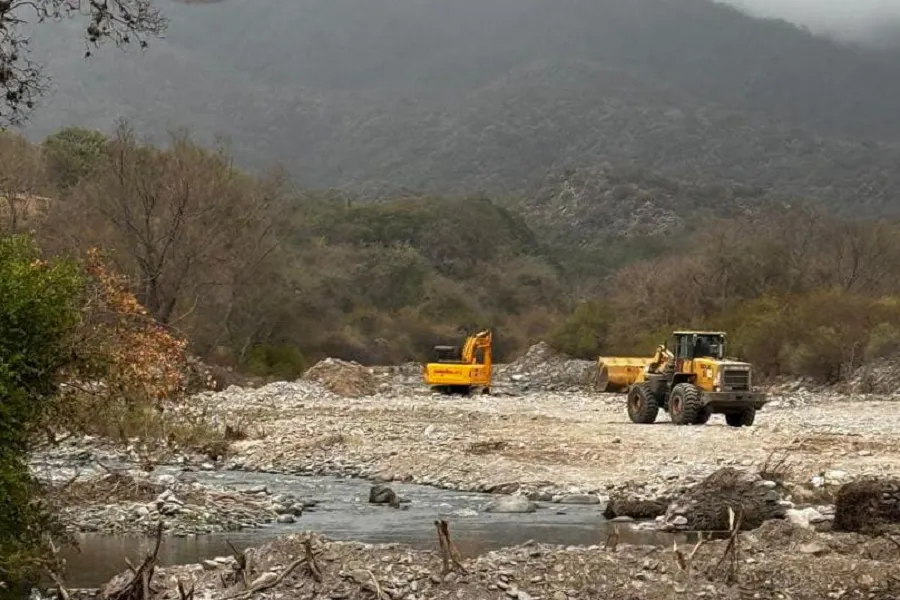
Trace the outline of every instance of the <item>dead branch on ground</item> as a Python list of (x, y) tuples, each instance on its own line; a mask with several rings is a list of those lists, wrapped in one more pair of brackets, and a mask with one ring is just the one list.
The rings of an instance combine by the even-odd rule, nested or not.
[(195, 592), (195, 586), (192, 582), (190, 589), (186, 591), (184, 587), (183, 583), (179, 578), (177, 585), (180, 600), (193, 600)]
[(307, 566), (310, 573), (316, 582), (320, 583), (323, 581), (323, 577), (312, 550), (312, 543), (310, 538), (307, 538), (304, 542), (305, 557), (307, 562)]
[(257, 593), (267, 590), (276, 586), (282, 582), (285, 578), (299, 566), (307, 562), (307, 558), (305, 556), (294, 561), (283, 570), (279, 575), (272, 579), (259, 584), (245, 591), (225, 597), (221, 600), (247, 600)]
[(604, 549), (610, 552), (615, 552), (616, 550), (619, 539), (619, 529), (618, 525), (614, 525), (612, 530), (607, 536)]
[(705, 544), (707, 540), (703, 538), (701, 533), (700, 537), (690, 553), (687, 557), (684, 556), (678, 547), (677, 542), (673, 542), (673, 554), (675, 555), (675, 559), (681, 571), (690, 571), (693, 563), (693, 560), (700, 548)]
[(714, 569), (716, 573), (725, 563), (728, 560), (727, 570), (725, 578), (727, 583), (733, 583), (737, 575), (738, 545), (738, 540), (743, 518), (743, 510), (736, 517), (733, 508), (728, 507), (730, 530), (730, 535), (724, 552)]
[(449, 524), (444, 520), (436, 520), (434, 523), (438, 532), (439, 541), (440, 545), (443, 564), (443, 573), (445, 574), (454, 569), (464, 574), (467, 572), (461, 561), (461, 557), (455, 545), (450, 538), (449, 533)]
[(132, 579), (124, 586), (107, 594), (106, 600), (152, 600), (156, 593), (152, 588), (152, 580), (157, 564), (159, 551), (161, 544), (164, 525), (161, 520), (157, 526), (156, 539), (153, 552), (147, 555), (142, 563), (136, 568), (129, 564), (132, 574)]

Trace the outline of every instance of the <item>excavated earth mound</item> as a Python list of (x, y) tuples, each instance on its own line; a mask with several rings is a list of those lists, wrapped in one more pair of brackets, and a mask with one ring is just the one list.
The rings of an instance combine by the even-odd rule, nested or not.
[(757, 474), (726, 467), (715, 472), (698, 485), (687, 490), (678, 500), (671, 504), (666, 516), (666, 522), (684, 529), (707, 531), (722, 531), (731, 529), (729, 507), (744, 530), (755, 529), (767, 520), (784, 518), (786, 509), (781, 502), (782, 494), (777, 482), (762, 480)]
[(349, 362), (333, 358), (327, 358), (315, 364), (303, 374), (303, 379), (318, 383), (331, 392), (338, 395), (348, 397), (360, 397), (374, 395), (378, 390), (378, 383), (371, 370), (355, 362)]

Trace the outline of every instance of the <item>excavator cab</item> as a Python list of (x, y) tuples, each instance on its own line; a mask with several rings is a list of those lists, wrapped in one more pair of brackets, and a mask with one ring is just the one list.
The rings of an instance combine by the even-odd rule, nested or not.
[(461, 348), (457, 346), (438, 345), (434, 347), (434, 361), (437, 363), (441, 363), (445, 364), (450, 363), (457, 363), (461, 362)]

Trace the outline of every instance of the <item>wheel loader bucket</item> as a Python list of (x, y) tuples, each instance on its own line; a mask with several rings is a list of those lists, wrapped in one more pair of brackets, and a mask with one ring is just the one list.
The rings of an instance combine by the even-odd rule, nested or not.
[(598, 391), (605, 392), (618, 393), (626, 391), (631, 384), (635, 382), (647, 365), (651, 362), (653, 358), (627, 357), (599, 357), (598, 362), (599, 373), (597, 381)]

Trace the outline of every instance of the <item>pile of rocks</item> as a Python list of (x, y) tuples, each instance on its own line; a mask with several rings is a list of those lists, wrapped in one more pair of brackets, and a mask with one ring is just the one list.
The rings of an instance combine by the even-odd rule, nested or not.
[(377, 382), (371, 369), (356, 363), (333, 358), (327, 358), (317, 363), (305, 372), (303, 376), (303, 380), (316, 382), (334, 394), (347, 397), (360, 397), (373, 395), (378, 392)]
[[(208, 487), (195, 482), (187, 483), (166, 479), (168, 485), (147, 480), (132, 480), (136, 485), (108, 486), (105, 479), (81, 482), (82, 489), (93, 487), (95, 491), (107, 490), (91, 498), (84, 498), (60, 509), (69, 530), (73, 532), (93, 532), (113, 535), (132, 534), (149, 534), (154, 532), (159, 522), (163, 522), (166, 533), (178, 536), (203, 534), (257, 527), (270, 522), (292, 523), (312, 504), (303, 502), (290, 495), (272, 495), (264, 486), (242, 490)], [(121, 479), (129, 476), (115, 476)]]
[(579, 391), (593, 389), (598, 373), (597, 364), (593, 361), (573, 359), (560, 353), (544, 342), (539, 342), (528, 349), (525, 354), (512, 363), (497, 366), (496, 374), (499, 379), (506, 379), (515, 387), (524, 390), (560, 391)]

